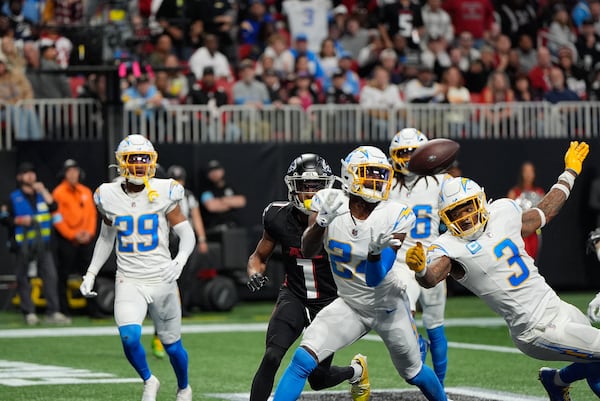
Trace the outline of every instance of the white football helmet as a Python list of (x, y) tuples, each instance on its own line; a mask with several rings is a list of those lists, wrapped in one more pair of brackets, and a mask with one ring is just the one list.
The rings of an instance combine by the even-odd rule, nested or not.
[(138, 134), (132, 134), (123, 139), (118, 146), (115, 155), (118, 165), (118, 171), (120, 175), (129, 181), (134, 184), (141, 185), (154, 176), (156, 171), (156, 165), (158, 156), (151, 142), (143, 136)]
[(393, 176), (393, 170), (384, 153), (378, 148), (371, 146), (361, 146), (352, 151), (345, 159), (341, 160), (342, 165), (341, 174), (342, 189), (350, 193), (358, 196), (368, 202), (373, 203), (388, 199)]
[(464, 238), (469, 241), (476, 239), (481, 235), (483, 227), (489, 218), (486, 197), (483, 188), (472, 180), (462, 177), (454, 177), (448, 179), (443, 182), (440, 192), (440, 209), (439, 214), (442, 221), (453, 235)]
[(407, 167), (412, 153), (420, 146), (428, 142), (428, 138), (420, 131), (414, 128), (405, 128), (396, 133), (389, 146), (389, 154), (392, 161), (392, 165), (394, 170), (404, 175), (412, 174)]

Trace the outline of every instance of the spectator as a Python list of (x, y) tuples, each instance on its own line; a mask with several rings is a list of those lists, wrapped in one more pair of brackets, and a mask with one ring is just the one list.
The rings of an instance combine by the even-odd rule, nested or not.
[(516, 52), (517, 50), (520, 65), (522, 70), (527, 74), (537, 63), (537, 55), (535, 50), (533, 46), (533, 42), (532, 37), (527, 34), (523, 34), (519, 36)]
[(1, 38), (1, 52), (6, 56), (8, 68), (15, 72), (23, 74), (25, 73), (26, 61), (19, 51), (16, 49), (14, 38), (8, 35)]
[(233, 95), (234, 103), (240, 105), (252, 105), (259, 107), (266, 104), (270, 104), (270, 100), (268, 91), (265, 84), (255, 79), (254, 64), (251, 60), (243, 60), (240, 64), (240, 80), (233, 85)]
[(370, 38), (370, 42), (367, 46), (360, 50), (359, 55), (357, 59), (358, 69), (359, 76), (364, 77), (370, 77), (372, 73), (374, 67), (379, 64), (379, 58), (381, 53), (385, 48), (383, 40), (379, 34), (375, 34)]
[[(62, 179), (61, 183), (53, 190), (52, 195), (55, 201), (62, 220), (55, 223), (57, 238), (56, 244), (58, 273), (58, 290), (60, 310), (65, 315), (69, 314), (69, 308), (67, 292), (69, 275), (75, 274), (79, 277), (85, 274), (92, 257), (97, 225), (97, 212), (93, 199), (92, 190), (81, 183), (83, 173), (77, 162), (72, 159), (67, 159), (64, 163), (59, 175)], [(100, 311), (95, 299), (91, 298), (86, 300), (90, 317), (105, 317)]]
[(124, 104), (124, 110), (138, 114), (142, 113), (144, 117), (150, 120), (155, 120), (155, 110), (162, 109), (165, 104), (164, 98), (160, 92), (152, 82), (147, 74), (143, 74), (135, 80), (134, 85), (124, 90), (121, 97)]
[(476, 59), (470, 64), (469, 69), (465, 74), (465, 80), (467, 89), (469, 90), (471, 94), (480, 94), (483, 90), (487, 84), (488, 79), (490, 71), (483, 63), (480, 59)]
[(421, 57), (422, 63), (433, 70), (439, 75), (452, 64), (451, 63), (450, 57), (446, 50), (445, 41), (440, 37), (431, 36), (427, 43), (427, 48), (422, 52)]
[(193, 72), (197, 79), (201, 79), (204, 68), (208, 66), (213, 67), (217, 79), (225, 79), (229, 81), (233, 80), (231, 67), (228, 60), (224, 54), (218, 51), (219, 43), (217, 36), (211, 34), (205, 36), (205, 45), (194, 52), (189, 61), (190, 70)]
[(309, 49), (308, 44), (308, 36), (305, 34), (300, 34), (295, 37), (294, 46), (290, 51), (296, 61), (301, 56), (306, 57), (308, 62), (310, 75), (314, 75), (315, 79), (323, 80), (325, 77), (325, 73), (321, 65), (317, 56), (317, 53)]
[(73, 98), (69, 82), (65, 74), (61, 74), (54, 72), (43, 72), (46, 71), (57, 71), (62, 69), (57, 60), (58, 53), (53, 42), (40, 45), (40, 82), (39, 86), (33, 87), (34, 91), (35, 97), (39, 99), (56, 98)]
[(425, 30), (421, 43), (421, 49), (426, 50), (429, 40), (433, 39), (438, 41), (441, 48), (445, 50), (454, 41), (454, 29), (449, 15), (445, 10), (441, 8), (442, 0), (427, 0), (427, 2), (422, 9), (422, 17)]
[(495, 69), (497, 70), (506, 72), (509, 67), (510, 61), (510, 53), (512, 46), (510, 38), (506, 35), (500, 35), (495, 43), (495, 54), (496, 60)]
[(149, 55), (148, 60), (148, 64), (154, 67), (164, 67), (168, 56), (173, 54), (173, 44), (171, 36), (165, 33), (163, 33), (156, 38), (156, 43), (154, 47), (154, 51)]
[(535, 98), (532, 90), (530, 85), (530, 81), (528, 75), (523, 72), (519, 72), (515, 77), (513, 84), (513, 89), (516, 102), (529, 102), (539, 100)]
[(243, 51), (241, 57), (246, 58), (257, 59), (266, 47), (267, 39), (274, 31), (274, 20), (270, 13), (268, 13), (263, 0), (249, 0), (249, 10), (248, 17), (240, 23), (240, 33), (239, 31), (240, 40), (238, 44)]
[[(389, 126), (390, 116), (390, 112), (394, 113), (397, 109), (403, 105), (403, 101), (401, 100), (399, 90), (397, 86), (390, 83), (389, 73), (380, 66), (375, 66), (373, 73), (373, 78), (367, 85), (362, 88), (360, 95), (360, 104), (366, 111), (369, 116), (369, 125), (374, 134), (382, 139), (387, 137), (397, 130), (397, 126)], [(401, 121), (397, 121), (398, 126), (402, 125)]]
[(3, 208), (6, 213), (3, 223), (9, 227), (11, 239), (11, 249), (16, 255), (15, 271), (17, 283), (17, 289), (20, 299), (20, 307), (27, 325), (37, 325), (40, 321), (35, 312), (35, 306), (31, 297), (31, 285), (29, 279), (29, 266), (37, 266), (37, 275), (43, 280), (43, 289), (44, 297), (47, 303), (45, 322), (56, 324), (70, 324), (71, 320), (59, 311), (60, 306), (58, 296), (57, 273), (53, 255), (51, 251), (51, 238), (53, 221), (59, 221), (61, 216), (56, 214), (57, 206), (51, 194), (46, 188), (43, 183), (38, 181), (35, 168), (32, 163), (24, 162), (18, 166), (17, 177), (18, 188), (10, 194), (10, 199)]
[(567, 88), (575, 92), (581, 100), (587, 100), (587, 75), (589, 74), (578, 66), (574, 64), (573, 53), (570, 47), (563, 47), (559, 49), (558, 56), (558, 66), (562, 69), (565, 76)]
[(418, 2), (416, 3), (409, 0), (396, 0), (398, 1), (386, 2), (380, 7), (379, 21), (378, 30), (386, 47), (391, 47), (392, 42), (391, 39), (398, 33), (404, 37), (409, 48), (418, 49), (421, 38), (425, 30), (422, 17), (421, 8)]
[(55, 59), (59, 66), (64, 69), (68, 67), (71, 53), (73, 49), (73, 45), (72, 41), (60, 33), (59, 27), (54, 22), (46, 24), (40, 33), (40, 39), (38, 42), (40, 47), (50, 46), (54, 46), (57, 53)]
[(167, 68), (166, 75), (167, 83), (166, 92), (169, 98), (174, 99), (176, 104), (185, 103), (189, 90), (188, 78), (182, 73), (182, 68), (177, 57), (173, 54), (169, 54), (165, 60), (164, 68)]
[[(471, 100), (469, 91), (464, 85), (464, 80), (461, 72), (459, 68), (455, 66), (451, 66), (445, 71), (442, 78), (442, 84), (445, 89), (444, 102), (454, 105), (461, 105), (470, 103)], [(465, 128), (468, 118), (468, 114), (464, 108), (452, 109), (445, 114), (445, 120), (450, 129), (451, 135), (460, 135)]]
[(209, 183), (208, 188), (201, 193), (200, 200), (202, 205), (206, 211), (202, 213), (206, 221), (205, 225), (207, 233), (222, 232), (229, 228), (239, 226), (239, 221), (236, 212), (246, 206), (246, 197), (238, 193), (225, 179), (225, 170), (218, 160), (212, 160), (208, 162), (207, 171), (207, 176)]
[[(208, 248), (206, 234), (199, 203), (192, 191), (185, 187), (187, 175), (186, 171), (182, 166), (176, 165), (171, 165), (167, 171), (167, 177), (175, 180), (185, 188), (184, 195), (179, 204), (182, 213), (188, 220), (192, 226), (196, 235), (197, 246), (196, 251), (191, 254), (178, 281), (180, 291), (182, 312), (182, 316), (190, 316), (191, 312), (194, 281), (197, 280), (197, 271), (199, 267), (199, 255), (208, 255)], [(172, 231), (169, 238), (171, 254), (176, 255), (179, 244), (179, 237)]]
[(205, 67), (201, 79), (195, 82), (190, 92), (190, 97), (192, 104), (207, 105), (216, 108), (229, 103), (226, 88), (217, 81), (212, 67)]
[(332, 83), (327, 91), (326, 96), (326, 103), (331, 104), (356, 104), (357, 100), (355, 96), (349, 91), (344, 87), (345, 81), (345, 73), (340, 69), (333, 72), (332, 79)]
[[(35, 29), (35, 25), (39, 20), (39, 11), (36, 19), (35, 12), (29, 9), (25, 9), (24, 5), (27, 0), (9, 0), (3, 3), (2, 14), (6, 16), (9, 20), (9, 26), (16, 41), (21, 42), (32, 39)], [(26, 14), (25, 11), (29, 11)]]
[(549, 76), (552, 65), (551, 56), (549, 50), (545, 47), (538, 47), (537, 54), (537, 65), (531, 69), (529, 73), (532, 88), (536, 96), (540, 96), (550, 90), (550, 81)]
[(514, 100), (514, 93), (510, 86), (510, 82), (506, 73), (499, 71), (495, 71), (489, 76), (488, 83), (481, 93), (483, 103), (491, 106), (484, 109), (483, 113), (490, 131), (491, 132), (484, 132), (484, 135), (499, 135), (507, 136), (511, 134), (512, 120), (512, 110), (510, 105)]
[(294, 72), (294, 56), (288, 47), (284, 38), (284, 37), (278, 34), (272, 34), (269, 39), (269, 44), (262, 55), (268, 56), (273, 58), (273, 67), (280, 77), (286, 77)]
[(496, 1), (496, 12), (499, 20), (501, 33), (508, 36), (512, 43), (517, 43), (520, 36), (527, 35), (534, 38), (538, 32), (538, 18), (536, 12), (536, 7), (534, 3), (524, 0), (504, 0), (502, 1)]
[(30, 83), (24, 75), (12, 71), (8, 68), (6, 56), (0, 53), (0, 101), (8, 105), (0, 110), (0, 121), (18, 121), (18, 125), (19, 129), (15, 132), (15, 138), (19, 140), (31, 139), (36, 140), (42, 139), (43, 135), (39, 120), (31, 105), (23, 104), (18, 112), (15, 106), (18, 102), (33, 99), (33, 91)]
[(432, 68), (424, 64), (420, 65), (417, 77), (411, 80), (406, 83), (404, 92), (406, 101), (409, 103), (422, 103), (439, 102), (443, 100), (447, 89), (446, 85), (435, 82)]
[(150, 20), (153, 21), (152, 38), (156, 41), (157, 38), (167, 34), (171, 40), (169, 44), (172, 51), (176, 54), (180, 56), (184, 41), (187, 19), (185, 2), (176, 0), (162, 0), (159, 2), (155, 2), (155, 6), (151, 11), (155, 11)]
[(474, 60), (480, 59), (480, 54), (479, 50), (473, 47), (474, 43), (473, 36), (470, 32), (466, 31), (459, 34), (458, 47), (460, 51), (461, 57), (459, 68), (464, 72), (468, 71), (471, 64)]
[(204, 45), (205, 39), (205, 35), (204, 24), (202, 20), (195, 20), (191, 22), (185, 36), (182, 56), (182, 60), (189, 60), (191, 56), (196, 50)]
[(325, 74), (326, 82), (330, 79), (334, 70), (338, 69), (338, 59), (335, 46), (335, 42), (330, 38), (326, 38), (321, 45), (321, 49), (318, 55), (319, 62)]
[(402, 65), (398, 61), (398, 57), (396, 53), (393, 49), (387, 49), (383, 50), (380, 54), (380, 63), (383, 68), (387, 70), (390, 76), (390, 83), (397, 85), (403, 82), (404, 78), (402, 72)]
[(53, 21), (55, 23), (60, 26), (71, 25), (84, 25), (86, 21), (84, 19), (84, 4), (83, 0), (52, 0), (53, 11), (50, 17)]
[(475, 47), (478, 48), (482, 46), (484, 41), (489, 39), (494, 21), (494, 8), (489, 0), (447, 0), (443, 2), (443, 7), (450, 16), (454, 27), (454, 32), (460, 34), (465, 31), (470, 32), (475, 40)]
[(553, 20), (549, 27), (547, 45), (548, 49), (553, 56), (558, 56), (559, 48), (566, 46), (573, 46), (577, 38), (568, 13), (563, 5), (557, 5)]
[(307, 72), (299, 72), (296, 76), (295, 82), (290, 90), (288, 104), (301, 106), (306, 111), (311, 105), (320, 103), (318, 94), (311, 77)]
[(583, 24), (585, 20), (591, 19), (592, 15), (591, 11), (591, 7), (596, 4), (600, 2), (597, 0), (580, 0), (573, 8), (571, 14), (573, 22), (575, 27), (579, 27)]
[(263, 72), (262, 77), (262, 81), (265, 85), (268, 91), (271, 104), (278, 105), (278, 106), (287, 103), (288, 95), (286, 88), (282, 85), (279, 77), (274, 69), (268, 69)]
[(367, 30), (361, 27), (360, 23), (357, 17), (351, 16), (347, 21), (341, 37), (339, 41), (340, 45), (344, 51), (350, 53), (353, 59), (357, 59), (361, 49), (368, 45), (369, 41), (369, 34)]
[[(318, 52), (322, 41), (327, 37), (328, 29), (328, 14), (330, 6), (330, 2), (321, 0), (283, 0), (282, 7), (284, 13), (287, 17), (288, 24), (290, 29), (291, 36), (295, 38), (303, 37), (306, 44), (306, 49), (314, 53)], [(300, 18), (300, 16), (310, 16), (307, 18)]]
[(106, 84), (106, 76), (103, 74), (98, 75), (96, 74), (88, 74), (84, 84), (78, 88), (78, 98), (87, 98), (96, 100), (101, 103), (105, 103), (107, 101)]
[(342, 33), (345, 31), (347, 22), (349, 20), (348, 9), (344, 4), (340, 4), (335, 7), (332, 11), (333, 16), (330, 25), (335, 25), (337, 30)]
[(565, 79), (563, 71), (558, 67), (551, 67), (549, 75), (551, 89), (544, 94), (544, 100), (554, 104), (565, 101), (576, 101), (580, 100), (579, 96), (574, 92), (566, 87), (565, 83)]
[[(517, 185), (510, 189), (507, 195), (508, 198), (515, 200), (520, 207), (524, 211), (537, 206), (537, 205), (543, 197), (545, 193), (544, 189), (535, 184), (536, 174), (535, 167), (532, 162), (524, 162), (521, 166), (520, 173), (517, 181)], [(525, 247), (526, 253), (535, 260), (539, 254), (541, 238), (541, 229), (524, 238)]]
[(586, 71), (590, 71), (596, 68), (600, 63), (600, 36), (596, 32), (592, 20), (589, 19), (584, 21), (580, 28), (580, 33), (577, 39), (576, 46), (577, 53), (579, 58), (581, 67)]

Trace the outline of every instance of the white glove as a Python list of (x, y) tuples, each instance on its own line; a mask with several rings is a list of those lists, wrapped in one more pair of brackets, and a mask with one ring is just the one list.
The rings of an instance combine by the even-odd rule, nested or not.
[(179, 263), (177, 260), (172, 260), (170, 264), (163, 268), (161, 272), (161, 276), (164, 281), (168, 283), (172, 282), (178, 279), (183, 269), (184, 265)]
[(333, 189), (319, 191), (313, 198), (312, 206), (316, 206), (317, 213), (316, 222), (320, 227), (326, 227), (338, 216), (345, 213), (340, 213), (339, 210), (343, 205), (345, 200), (345, 196), (342, 191)]
[(87, 273), (83, 276), (83, 280), (80, 286), (80, 291), (81, 295), (87, 298), (92, 298), (97, 296), (97, 292), (93, 291), (93, 289), (95, 281), (95, 276), (91, 273)]
[(595, 323), (599, 323), (600, 321), (600, 293), (598, 293), (595, 297), (590, 303), (588, 307), (588, 316), (591, 321)]
[(374, 255), (378, 255), (386, 248), (392, 246), (400, 246), (402, 242), (398, 239), (394, 238), (393, 234), (381, 233), (374, 239), (373, 228), (371, 228), (370, 236), (371, 240), (368, 246), (369, 254)]

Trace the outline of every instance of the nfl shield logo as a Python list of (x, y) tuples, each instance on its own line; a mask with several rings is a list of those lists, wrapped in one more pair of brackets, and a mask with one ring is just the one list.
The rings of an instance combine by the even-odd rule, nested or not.
[(351, 232), (352, 236), (356, 237), (358, 235), (358, 231), (355, 227)]

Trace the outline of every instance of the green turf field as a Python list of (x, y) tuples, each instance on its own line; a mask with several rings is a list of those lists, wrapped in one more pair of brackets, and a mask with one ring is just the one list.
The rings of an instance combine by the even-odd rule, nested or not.
[[(87, 317), (76, 317), (72, 327), (67, 330), (56, 329), (43, 332), (25, 326), (19, 313), (11, 310), (0, 313), (0, 400), (23, 401), (47, 400), (60, 401), (140, 400), (142, 388), (141, 382), (124, 357), (112, 319), (90, 321)], [(191, 318), (183, 319), (187, 332), (182, 336), (190, 358), (190, 378), (195, 400), (211, 400), (203, 394), (243, 392), (247, 393), (264, 348), (264, 332), (261, 325), (268, 321), (272, 303), (242, 303), (229, 313), (198, 313)], [(446, 385), (450, 387), (475, 387), (543, 397), (545, 393), (537, 380), (537, 370), (542, 366), (561, 367), (563, 363), (549, 363), (531, 359), (515, 351), (505, 326), (481, 327), (468, 325), (447, 328), (447, 335), (451, 344)], [(368, 356), (372, 389), (409, 388), (395, 372), (383, 345), (374, 335), (370, 335), (336, 354), (335, 363), (347, 364), (355, 353), (360, 352)], [(448, 300), (447, 318), (489, 318), (495, 315), (476, 297), (453, 297)], [(176, 381), (168, 360), (158, 360), (149, 355), (151, 370), (162, 382), (158, 400), (175, 400)], [(584, 310), (594, 294), (561, 294), (564, 299)], [(594, 396), (584, 382), (577, 382), (572, 392), (573, 400), (593, 400)], [(473, 345), (499, 346), (497, 351), (466, 349)], [(151, 336), (145, 333), (144, 344), (149, 350)], [(289, 354), (282, 364), (277, 380), (289, 360)], [(213, 328), (216, 332), (200, 333), (206, 326)], [(349, 385), (339, 385), (336, 390), (349, 390)], [(248, 328), (255, 331), (239, 332), (240, 328)], [(77, 385), (63, 383), (77, 380)], [(50, 381), (63, 384), (42, 384)], [(152, 329), (148, 320), (147, 329)]]

